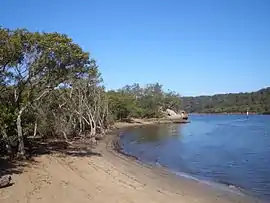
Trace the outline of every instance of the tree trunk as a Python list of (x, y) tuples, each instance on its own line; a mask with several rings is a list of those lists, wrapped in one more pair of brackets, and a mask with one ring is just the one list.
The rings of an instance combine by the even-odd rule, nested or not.
[(66, 133), (63, 131), (62, 132), (66, 142), (68, 142), (68, 138)]
[(21, 122), (21, 116), (23, 112), (26, 108), (27, 107), (23, 107), (19, 112), (17, 118), (17, 132), (19, 144), (18, 145), (18, 156), (23, 157), (25, 156), (25, 150), (24, 146), (23, 133)]
[(100, 118), (98, 121), (98, 127), (100, 131), (99, 133), (101, 134), (105, 134), (105, 131), (101, 121), (100, 122)]
[(7, 134), (5, 129), (2, 131), (3, 137), (6, 143), (5, 144), (6, 149), (9, 156), (13, 155), (12, 154), (11, 146), (10, 145), (10, 141)]
[(34, 130), (33, 137), (36, 137), (37, 131), (37, 120), (35, 121)]
[(91, 137), (95, 135), (96, 133), (96, 123), (91, 113), (90, 112), (91, 118), (91, 123), (90, 121), (91, 125), (91, 132), (90, 133)]
[(79, 119), (79, 126), (80, 130), (79, 131), (79, 135), (81, 135), (83, 131), (83, 125), (82, 121), (82, 117), (80, 114)]

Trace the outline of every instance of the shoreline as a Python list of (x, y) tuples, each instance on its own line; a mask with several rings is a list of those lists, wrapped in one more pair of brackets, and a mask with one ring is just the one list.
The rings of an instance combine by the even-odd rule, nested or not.
[[(153, 122), (148, 122), (144, 123), (117, 123), (113, 129), (93, 148), (89, 151), (85, 150), (77, 151), (70, 151), (64, 154), (59, 152), (50, 154), (44, 154), (34, 157), (34, 163), (30, 165), (24, 165), (22, 174), (14, 173), (12, 177), (14, 181), (14, 185), (6, 188), (0, 189), (0, 199), (1, 203), (27, 202), (32, 203), (44, 203), (48, 202), (53, 203), (63, 202), (70, 203), (78, 202), (82, 203), (91, 202), (97, 203), (106, 202), (120, 202), (127, 203), (134, 202), (138, 203), (145, 202), (153, 203), (166, 201), (181, 203), (191, 202), (202, 203), (245, 203), (262, 202), (249, 196), (243, 196), (230, 192), (221, 190), (198, 181), (179, 176), (161, 166), (153, 166), (140, 162), (134, 157), (124, 155), (115, 149), (115, 144), (119, 138), (119, 134), (127, 128), (139, 127), (150, 125), (156, 125), (159, 123)], [(87, 147), (88, 143), (83, 143)]]
[[(152, 125), (157, 125), (161, 124), (156, 122), (150, 123), (146, 122), (146, 123), (137, 124), (133, 123), (117, 123), (116, 127), (117, 125), (118, 132), (114, 132), (113, 138), (111, 142), (112, 144), (111, 148), (117, 153), (123, 156), (124, 156), (131, 161), (140, 164), (145, 167), (150, 167), (154, 172), (156, 169), (161, 170), (162, 174), (163, 172), (168, 173), (168, 176), (172, 176), (174, 178), (179, 179), (176, 181), (188, 181), (192, 182), (196, 184), (203, 185), (203, 187), (206, 187), (211, 190), (213, 189), (213, 192), (223, 192), (227, 194), (224, 196), (231, 196), (229, 195), (241, 197), (237, 202), (242, 202), (240, 199), (242, 198), (246, 199), (243, 202), (262, 202), (260, 203), (265, 202), (264, 201), (253, 196), (243, 189), (237, 186), (228, 183), (228, 184), (217, 182), (201, 179), (193, 176), (187, 173), (173, 171), (169, 169), (164, 166), (158, 164), (154, 164), (146, 163), (142, 161), (140, 161), (138, 157), (132, 155), (124, 152), (123, 150), (122, 152), (122, 148), (120, 145), (121, 132), (126, 130), (127, 129), (145, 126)], [(182, 124), (186, 124), (190, 122), (185, 122)], [(166, 124), (173, 124), (171, 123), (163, 123)], [(229, 202), (231, 202), (230, 199)]]
[[(242, 116), (247, 115), (247, 113), (243, 113), (239, 112), (237, 113), (189, 113), (189, 115), (244, 115)], [(268, 115), (266, 114), (257, 113), (253, 112), (249, 112), (249, 115)]]

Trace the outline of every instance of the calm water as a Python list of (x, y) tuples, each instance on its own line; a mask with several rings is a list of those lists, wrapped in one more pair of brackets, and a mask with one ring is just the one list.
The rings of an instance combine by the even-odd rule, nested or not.
[(191, 124), (154, 126), (149, 126), (126, 131), (121, 138), (121, 142), (124, 152), (136, 156), (141, 161), (153, 164), (159, 164), (166, 167), (175, 172), (181, 172), (203, 180), (236, 186), (256, 196), (270, 200), (270, 116), (263, 116), (253, 115), (248, 117), (240, 115), (198, 115), (190, 117)]

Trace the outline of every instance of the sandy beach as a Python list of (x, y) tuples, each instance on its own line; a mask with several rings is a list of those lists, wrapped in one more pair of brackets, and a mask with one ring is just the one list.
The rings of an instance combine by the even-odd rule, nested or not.
[[(117, 202), (121, 203), (142, 202), (152, 203), (159, 202), (198, 203), (230, 203), (234, 202), (241, 203), (249, 203), (257, 201), (249, 197), (235, 193), (216, 189), (203, 183), (177, 176), (160, 167), (151, 167), (140, 163), (131, 157), (127, 157), (118, 153), (113, 149), (112, 142), (117, 135), (113, 133), (100, 142), (91, 152), (81, 152), (77, 154), (68, 155), (60, 153), (46, 154), (38, 156), (34, 158), (34, 163), (27, 164), (21, 168), (23, 172), (12, 175), (14, 184), (9, 187), (0, 189), (0, 203), (42, 203), (58, 203), (62, 202), (69, 203), (79, 202), (81, 203), (88, 202), (99, 203), (108, 202), (112, 203)], [(125, 124), (120, 124), (116, 127), (122, 128)]]

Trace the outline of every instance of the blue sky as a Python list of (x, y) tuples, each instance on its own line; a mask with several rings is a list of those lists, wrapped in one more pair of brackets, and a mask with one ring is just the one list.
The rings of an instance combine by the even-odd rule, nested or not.
[(1, 2), (0, 25), (10, 28), (26, 28), (32, 31), (44, 31), (48, 32), (55, 31), (67, 34), (71, 37), (97, 60), (104, 80), (105, 86), (109, 89), (119, 88), (127, 84), (138, 83), (143, 84), (158, 82), (164, 85), (164, 89), (174, 90), (185, 96), (220, 93), (253, 91), (270, 85), (270, 0), (264, 0), (139, 0), (79, 0), (75, 1), (65, 0), (10, 0)]

